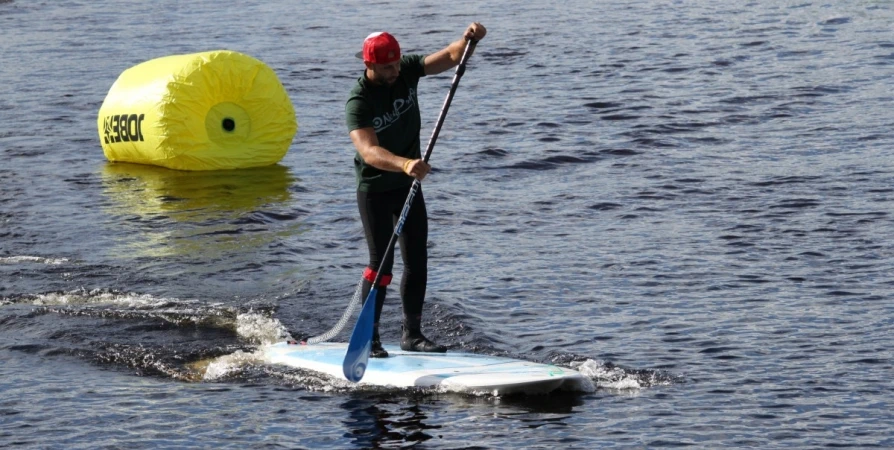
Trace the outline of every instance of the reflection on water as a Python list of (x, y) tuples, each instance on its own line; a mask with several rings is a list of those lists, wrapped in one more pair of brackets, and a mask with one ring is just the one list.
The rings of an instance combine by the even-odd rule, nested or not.
[(376, 448), (384, 446), (410, 446), (430, 440), (433, 436), (427, 431), (441, 427), (428, 425), (424, 422), (427, 416), (423, 410), (418, 404), (398, 404), (395, 400), (387, 398), (368, 399), (354, 398), (341, 404), (350, 418), (346, 423), (347, 432), (345, 437), (350, 438), (353, 445), (363, 448)]
[[(445, 434), (453, 434), (455, 430), (446, 430), (439, 418), (429, 416), (431, 408), (443, 408), (447, 410), (462, 411), (462, 415), (472, 419), (467, 424), (471, 433), (479, 432), (476, 417), (498, 418), (506, 424), (511, 424), (519, 429), (537, 428), (547, 426), (553, 429), (553, 435), (558, 438), (564, 435), (575, 409), (583, 405), (584, 400), (580, 393), (564, 392), (555, 392), (549, 395), (520, 395), (500, 397), (485, 396), (413, 394), (406, 396), (383, 395), (355, 396), (339, 404), (347, 412), (344, 421), (346, 438), (350, 439), (353, 446), (360, 448), (385, 448), (418, 446), (428, 441), (442, 439)], [(474, 442), (469, 442), (462, 448), (491, 448), (487, 445), (477, 447)], [(529, 441), (533, 446), (537, 441)]]
[(103, 168), (102, 176), (105, 194), (114, 202), (114, 214), (122, 215), (137, 214), (143, 216), (169, 215), (174, 220), (186, 222), (198, 222), (221, 217), (221, 215), (255, 210), (265, 204), (289, 201), (290, 195), (288, 189), (295, 179), (286, 167), (278, 165), (249, 169), (193, 172), (172, 170), (155, 166), (121, 163), (108, 163)]
[(102, 168), (101, 178), (105, 197), (104, 210), (116, 229), (127, 228), (128, 233), (115, 239), (121, 246), (115, 253), (123, 252), (130, 256), (186, 256), (213, 257), (242, 248), (259, 248), (282, 236), (291, 236), (297, 233), (299, 224), (294, 214), (285, 209), (292, 198), (290, 189), (297, 180), (286, 167), (279, 165), (249, 169), (195, 172), (179, 171), (153, 166), (122, 163), (109, 163)]

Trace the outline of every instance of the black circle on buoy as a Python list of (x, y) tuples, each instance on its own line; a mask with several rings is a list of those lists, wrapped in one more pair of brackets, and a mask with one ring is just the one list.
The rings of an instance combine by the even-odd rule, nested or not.
[(224, 130), (228, 132), (232, 132), (235, 129), (236, 125), (235, 121), (231, 118), (227, 117), (229, 118), (224, 118), (222, 121), (222, 126)]

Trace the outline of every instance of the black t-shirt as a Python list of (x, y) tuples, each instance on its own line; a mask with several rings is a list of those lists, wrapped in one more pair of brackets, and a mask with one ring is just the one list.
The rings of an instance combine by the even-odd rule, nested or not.
[[(418, 104), (417, 89), (418, 81), (424, 74), (424, 55), (403, 55), (400, 62), (400, 75), (394, 84), (381, 86), (372, 84), (366, 76), (365, 70), (351, 91), (345, 107), (347, 128), (349, 132), (358, 129), (371, 127), (375, 130), (380, 146), (397, 155), (412, 159), (421, 158), (420, 141), (421, 116)], [(354, 163), (358, 186), (358, 190), (368, 192), (381, 192), (407, 186), (413, 183), (413, 178), (401, 172), (384, 171), (366, 164), (358, 152), (355, 156)]]

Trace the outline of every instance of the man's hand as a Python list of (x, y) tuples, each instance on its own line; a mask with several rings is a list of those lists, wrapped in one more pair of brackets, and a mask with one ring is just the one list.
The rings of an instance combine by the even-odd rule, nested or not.
[(422, 181), (425, 177), (431, 170), (431, 166), (427, 163), (421, 159), (407, 159), (403, 166), (403, 171), (408, 175), (414, 177), (420, 181)]
[(464, 38), (468, 40), (473, 39), (479, 41), (484, 38), (487, 32), (486, 28), (481, 24), (477, 22), (472, 22), (466, 30), (464, 34)]

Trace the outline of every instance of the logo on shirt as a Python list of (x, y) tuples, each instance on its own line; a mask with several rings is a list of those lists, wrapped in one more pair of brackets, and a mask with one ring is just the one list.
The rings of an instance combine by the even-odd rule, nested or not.
[(398, 99), (394, 101), (392, 111), (385, 112), (382, 116), (373, 118), (374, 131), (377, 133), (386, 129), (399, 120), (402, 115), (411, 111), (416, 107), (416, 92), (414, 88), (409, 88), (409, 93), (407, 99)]

